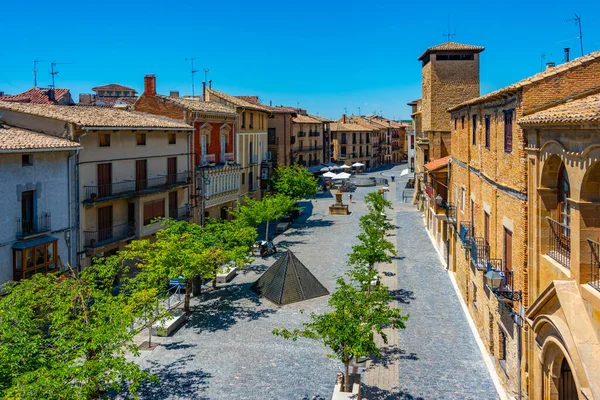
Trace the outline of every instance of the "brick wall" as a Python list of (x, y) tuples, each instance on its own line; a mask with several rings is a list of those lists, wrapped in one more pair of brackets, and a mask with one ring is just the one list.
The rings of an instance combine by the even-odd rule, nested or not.
[(179, 106), (171, 104), (157, 97), (143, 95), (140, 96), (135, 104), (135, 111), (143, 112), (168, 117), (174, 119), (181, 120), (191, 124), (190, 115), (186, 110)]

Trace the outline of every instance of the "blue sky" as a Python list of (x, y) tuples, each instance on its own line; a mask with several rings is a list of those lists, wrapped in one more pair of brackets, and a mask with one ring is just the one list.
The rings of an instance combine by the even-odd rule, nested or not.
[[(33, 86), (33, 59), (73, 63), (58, 66), (57, 87), (68, 87), (75, 96), (100, 84), (119, 83), (142, 90), (144, 74), (156, 73), (158, 91), (165, 94), (172, 90), (191, 95), (190, 64), (185, 62), (186, 57), (197, 57), (195, 67), (200, 70), (208, 67), (214, 88), (235, 95), (258, 95), (262, 101), (307, 108), (309, 112), (338, 119), (346, 107), (349, 114), (380, 112), (391, 118), (409, 118), (410, 112), (407, 102), (420, 97), (420, 64), (416, 59), (426, 48), (446, 41), (448, 17), (458, 42), (486, 46), (481, 56), (481, 94), (486, 93), (539, 72), (542, 52), (548, 61), (563, 62), (563, 47), (572, 47), (572, 57), (580, 55), (577, 26), (570, 20), (575, 12), (582, 17), (585, 54), (600, 49), (600, 0), (511, 2), (491, 7), (480, 1), (451, 2), (431, 0), (427, 2), (373, 1), (307, 1), (301, 2), (271, 1), (148, 1), (99, 2), (31, 0), (5, 2), (2, 7), (3, 42), (0, 66), (0, 91), (16, 94)], [(49, 62), (39, 65), (38, 81), (40, 86), (50, 85)], [(200, 71), (196, 76), (198, 93), (204, 76)]]

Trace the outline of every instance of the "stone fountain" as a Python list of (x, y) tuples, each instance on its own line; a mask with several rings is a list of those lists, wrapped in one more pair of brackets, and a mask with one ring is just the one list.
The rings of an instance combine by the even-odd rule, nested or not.
[(334, 204), (329, 207), (329, 213), (333, 215), (348, 215), (349, 213), (349, 207), (348, 205), (344, 205), (342, 199), (343, 193), (338, 186), (338, 189), (336, 193), (335, 192), (336, 201)]

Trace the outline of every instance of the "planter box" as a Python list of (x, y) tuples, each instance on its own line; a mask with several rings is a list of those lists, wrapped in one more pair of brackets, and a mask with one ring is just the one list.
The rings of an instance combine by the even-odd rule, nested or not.
[(333, 394), (332, 400), (361, 400), (360, 392), (361, 374), (350, 374), (349, 377), (352, 389), (352, 392), (343, 392), (343, 382), (336, 383)]
[(169, 319), (165, 321), (158, 325), (152, 326), (152, 336), (158, 336), (165, 337), (169, 336), (181, 325), (186, 321), (186, 315), (182, 312), (177, 312)]
[(224, 271), (216, 276), (217, 283), (225, 283), (230, 281), (236, 275), (237, 271), (237, 267), (231, 267), (224, 269)]

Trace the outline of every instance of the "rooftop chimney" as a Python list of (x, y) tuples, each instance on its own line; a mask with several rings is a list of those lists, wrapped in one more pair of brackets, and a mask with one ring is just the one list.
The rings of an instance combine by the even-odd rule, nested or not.
[(210, 80), (208, 81), (209, 85), (209, 88), (212, 89), (212, 80)]
[(342, 123), (344, 123), (345, 125), (346, 121), (346, 114), (343, 114), (342, 117)]
[(555, 67), (555, 62), (547, 62), (546, 65), (546, 70), (548, 70)]
[(179, 96), (179, 91), (170, 91), (170, 95), (169, 96), (174, 98), (178, 98)]
[(47, 91), (47, 95), (49, 100), (50, 101), (54, 102), (55, 100), (55, 90), (52, 88)]
[(565, 62), (569, 62), (570, 60), (570, 48), (564, 48), (565, 60)]
[(204, 80), (202, 83), (202, 100), (205, 101), (206, 101), (206, 83)]
[(143, 94), (147, 96), (152, 96), (152, 97), (156, 95), (156, 79), (155, 75), (151, 74), (147, 74), (144, 78), (144, 92)]

